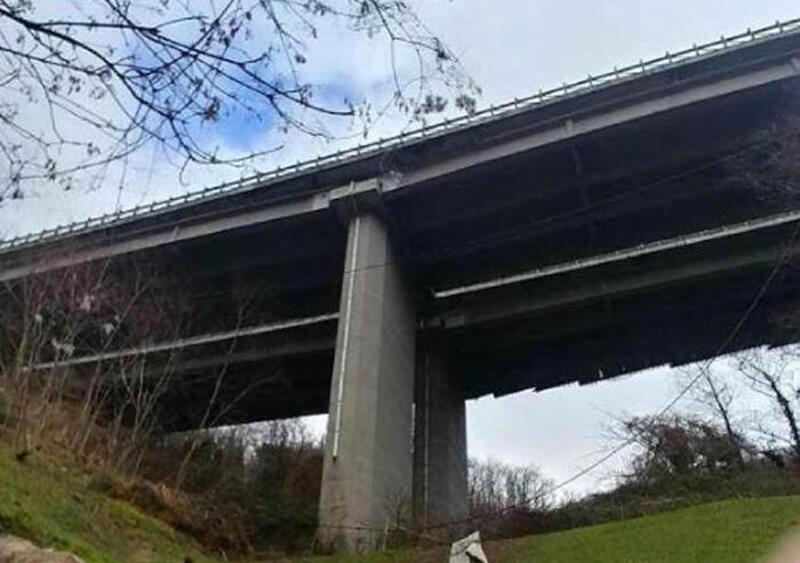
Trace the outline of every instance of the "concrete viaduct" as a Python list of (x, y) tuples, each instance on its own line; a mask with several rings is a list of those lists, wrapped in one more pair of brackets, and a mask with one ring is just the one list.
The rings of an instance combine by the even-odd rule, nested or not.
[[(794, 120), (800, 73), (800, 19), (724, 39), (413, 132), (251, 178), (107, 216), (0, 243), (0, 280), (6, 282), (88, 261), (113, 259), (162, 263), (206, 315), (194, 337), (71, 359), (75, 367), (129, 354), (160, 354), (181, 349), (180, 381), (170, 393), (174, 426), (183, 429), (198, 423), (196, 407), (212, 392), (203, 374), (218, 366), (228, 342), (237, 339), (225, 391), (233, 396), (248, 384), (253, 388), (221, 422), (239, 423), (320, 413), (329, 413), (320, 515), (323, 536), (353, 549), (370, 547), (375, 535), (363, 528), (383, 529), (401, 497), (412, 498), (417, 519), (433, 525), (466, 515), (465, 399), (578, 383), (585, 384), (663, 364), (678, 365), (757, 345), (779, 345), (798, 340), (787, 318), (797, 298), (791, 269), (775, 276), (776, 261), (792, 252), (800, 211), (779, 164), (768, 158), (792, 147), (800, 122)], [(235, 284), (268, 289), (270, 298), (247, 327), (220, 326)]]

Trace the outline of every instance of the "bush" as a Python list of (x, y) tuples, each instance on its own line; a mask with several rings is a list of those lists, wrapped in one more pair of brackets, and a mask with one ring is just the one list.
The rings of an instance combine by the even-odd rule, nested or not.
[[(245, 553), (254, 551), (291, 552), (308, 549), (312, 544), (316, 529), (323, 456), (322, 448), (300, 420), (263, 423), (249, 433), (238, 431), (210, 431), (170, 437), (148, 451), (141, 465), (140, 476), (151, 483), (170, 483), (175, 498), (168, 502), (169, 508), (154, 506), (144, 495), (122, 492), (126, 499), (193, 536), (209, 547), (235, 553)], [(175, 480), (181, 466), (186, 468), (178, 484)]]
[(10, 415), (7, 403), (3, 393), (0, 389), (0, 426), (5, 426), (9, 424), (9, 415)]
[(108, 494), (112, 492), (115, 486), (115, 479), (107, 473), (102, 472), (92, 475), (87, 485), (88, 490), (103, 494)]
[(703, 475), (721, 475), (742, 470), (748, 452), (753, 450), (742, 436), (730, 436), (715, 425), (699, 419), (688, 417), (673, 416), (669, 417), (634, 417), (622, 422), (620, 429), (620, 437), (640, 447), (640, 452), (632, 461), (626, 479), (633, 483), (643, 483), (649, 481), (663, 482), (666, 476), (696, 477)]
[(289, 551), (308, 548), (312, 543), (318, 521), (318, 507), (323, 459), (322, 446), (304, 440), (298, 443), (263, 444), (258, 449), (252, 462), (257, 498), (255, 505), (254, 520), (256, 538), (265, 545), (278, 546)]
[[(800, 481), (793, 473), (798, 467), (783, 467), (759, 453), (740, 436), (731, 437), (715, 425), (694, 418), (673, 416), (669, 417), (638, 417), (622, 422), (620, 438), (634, 442), (640, 448), (614, 490), (566, 502), (552, 508), (548, 502), (548, 484), (540, 478), (526, 478), (525, 468), (515, 468), (496, 463), (472, 463), (470, 467), (471, 501), (474, 514), (485, 515), (481, 522), (481, 529), (489, 538), (506, 538), (594, 525), (732, 498), (792, 495), (800, 493)], [(525, 499), (543, 498), (545, 502), (538, 505)], [(516, 498), (522, 498), (523, 502), (509, 502)]]

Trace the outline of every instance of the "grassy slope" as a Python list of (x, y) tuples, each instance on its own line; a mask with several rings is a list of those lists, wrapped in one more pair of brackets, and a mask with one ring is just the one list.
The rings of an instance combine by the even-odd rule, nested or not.
[[(502, 542), (490, 542), (484, 545), (491, 563), (709, 563), (754, 563), (769, 552), (786, 532), (800, 523), (800, 497), (773, 497), (767, 498), (716, 502), (643, 518)], [(422, 554), (386, 553), (358, 558), (357, 563), (407, 563), (422, 561), (433, 563), (446, 561), (446, 553), (439, 551)], [(314, 559), (313, 563), (333, 563), (332, 559)], [(352, 559), (340, 558), (335, 563), (355, 563)]]
[(87, 490), (87, 477), (68, 469), (34, 458), (23, 463), (17, 462), (8, 448), (0, 442), (0, 529), (32, 540), (41, 545), (70, 551), (82, 557), (89, 563), (98, 563), (182, 561), (188, 555), (196, 563), (211, 561), (201, 553), (197, 546), (161, 522), (142, 514), (130, 505)]
[[(793, 496), (716, 502), (647, 517), (562, 532), (483, 544), (491, 563), (709, 563), (753, 563), (765, 556), (791, 528), (800, 524), (800, 497)], [(303, 560), (303, 563), (440, 563), (447, 560), (446, 549), (424, 552), (381, 553), (355, 558), (318, 558)]]
[(800, 497), (776, 497), (768, 498), (717, 502), (638, 519), (505, 542), (491, 547), (498, 560), (504, 563), (528, 562), (634, 562), (638, 563), (742, 562), (757, 561), (770, 550), (787, 530), (800, 523)]
[[(758, 560), (787, 530), (800, 523), (800, 497), (776, 497), (760, 499), (718, 502), (638, 519), (504, 542), (491, 543), (486, 546), (492, 563), (541, 562), (577, 563), (674, 562), (749, 562)], [(217, 561), (202, 554), (198, 546), (159, 521), (144, 515), (130, 505), (87, 490), (87, 476), (35, 458), (24, 463), (17, 462), (8, 448), (0, 442), (0, 528), (33, 540), (42, 545), (68, 550), (82, 556), (88, 562), (180, 562), (187, 556), (197, 563)], [(446, 550), (385, 553), (366, 556), (304, 559), (304, 563), (435, 563), (446, 560)]]

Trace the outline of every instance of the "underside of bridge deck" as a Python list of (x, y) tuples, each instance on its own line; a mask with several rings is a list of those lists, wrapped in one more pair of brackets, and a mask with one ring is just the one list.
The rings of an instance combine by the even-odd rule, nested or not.
[(131, 350), (79, 351), (68, 363), (78, 381), (94, 364), (140, 354), (156, 369), (168, 363), (175, 376), (164, 400), (164, 420), (175, 429), (191, 428), (201, 421), (232, 424), (328, 412), (329, 422), (321, 514), (324, 539), (353, 549), (374, 543), (374, 535), (354, 529), (382, 527), (405, 495), (413, 497), (416, 515), (427, 522), (457, 519), (464, 514), (466, 451), (463, 401), (475, 397), (597, 381), (661, 365), (678, 365), (755, 346), (795, 343), (800, 309), (794, 265), (800, 221), (796, 164), (800, 148), (800, 34), (653, 72), (549, 105), (518, 112), (305, 175), (299, 174), (260, 189), (245, 190), (37, 247), (0, 254), (0, 279), (11, 282), (47, 269), (113, 258), (110, 269), (122, 279), (157, 270), (162, 290), (187, 306), (183, 338), (157, 340)]
[[(793, 132), (793, 83), (766, 87), (621, 127), (432, 183), (408, 199), (392, 193), (379, 199), (379, 212), (397, 247), (396, 258), (410, 280), (423, 334), (436, 334), (459, 360), (458, 376), (467, 397), (546, 388), (576, 381), (586, 383), (664, 364), (680, 364), (715, 354), (794, 235), (793, 221), (727, 236), (723, 227), (784, 212), (793, 206), (792, 197), (767, 181), (758, 183), (748, 171), (780, 148), (764, 131)], [(231, 398), (249, 392), (219, 422), (231, 423), (327, 412), (348, 232), (342, 214), (333, 208), (302, 217), (190, 241), (140, 255), (142, 261), (160, 264), (194, 307), (191, 329), (196, 335), (283, 322), (288, 319), (321, 319), (310, 324), (238, 337), (234, 352), (228, 340), (190, 347), (176, 365), (183, 376), (173, 391), (176, 402), (198, 404), (213, 390), (213, 375), (225, 364)], [(723, 352), (758, 344), (779, 344), (792, 339), (792, 332), (774, 320), (787, 317), (793, 304), (791, 269), (771, 282), (763, 301)], [(558, 272), (558, 266), (654, 244), (654, 252)], [(721, 235), (689, 246), (658, 247), (662, 242), (721, 227)], [(481, 289), (473, 285), (539, 270), (547, 275)], [(176, 411), (175, 426), (188, 428), (198, 416), (186, 408)], [(246, 321), (238, 320), (243, 295), (248, 296)]]

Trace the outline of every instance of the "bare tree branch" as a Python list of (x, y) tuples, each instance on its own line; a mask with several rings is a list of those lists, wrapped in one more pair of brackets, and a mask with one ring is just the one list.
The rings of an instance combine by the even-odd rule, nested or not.
[(223, 152), (207, 127), (240, 114), (277, 132), (297, 131), (316, 137), (331, 138), (329, 120), (359, 125), (366, 131), (386, 110), (373, 115), (370, 101), (324, 96), (326, 84), (316, 84), (308, 63), (314, 52), (308, 45), (319, 37), (320, 29), (343, 27), (356, 35), (389, 43), (393, 81), (390, 105), (412, 120), (424, 120), (426, 114), (444, 110), (448, 99), (439, 91), (457, 93), (457, 102), (468, 92), (477, 92), (451, 52), (418, 19), (406, 3), (389, 0), (228, 0), (219, 8), (174, 0), (88, 0), (71, 10), (36, 5), (28, 0), (0, 0), (0, 87), (6, 93), (0, 107), (0, 173), (5, 176), (0, 185), (0, 199), (24, 196), (29, 185), (46, 180), (67, 189), (85, 180), (88, 173), (102, 175), (112, 162), (126, 168), (128, 158), (154, 144), (163, 146), (165, 160), (182, 169), (189, 165), (253, 165), (253, 159), (282, 147), (276, 140), (240, 155)]

